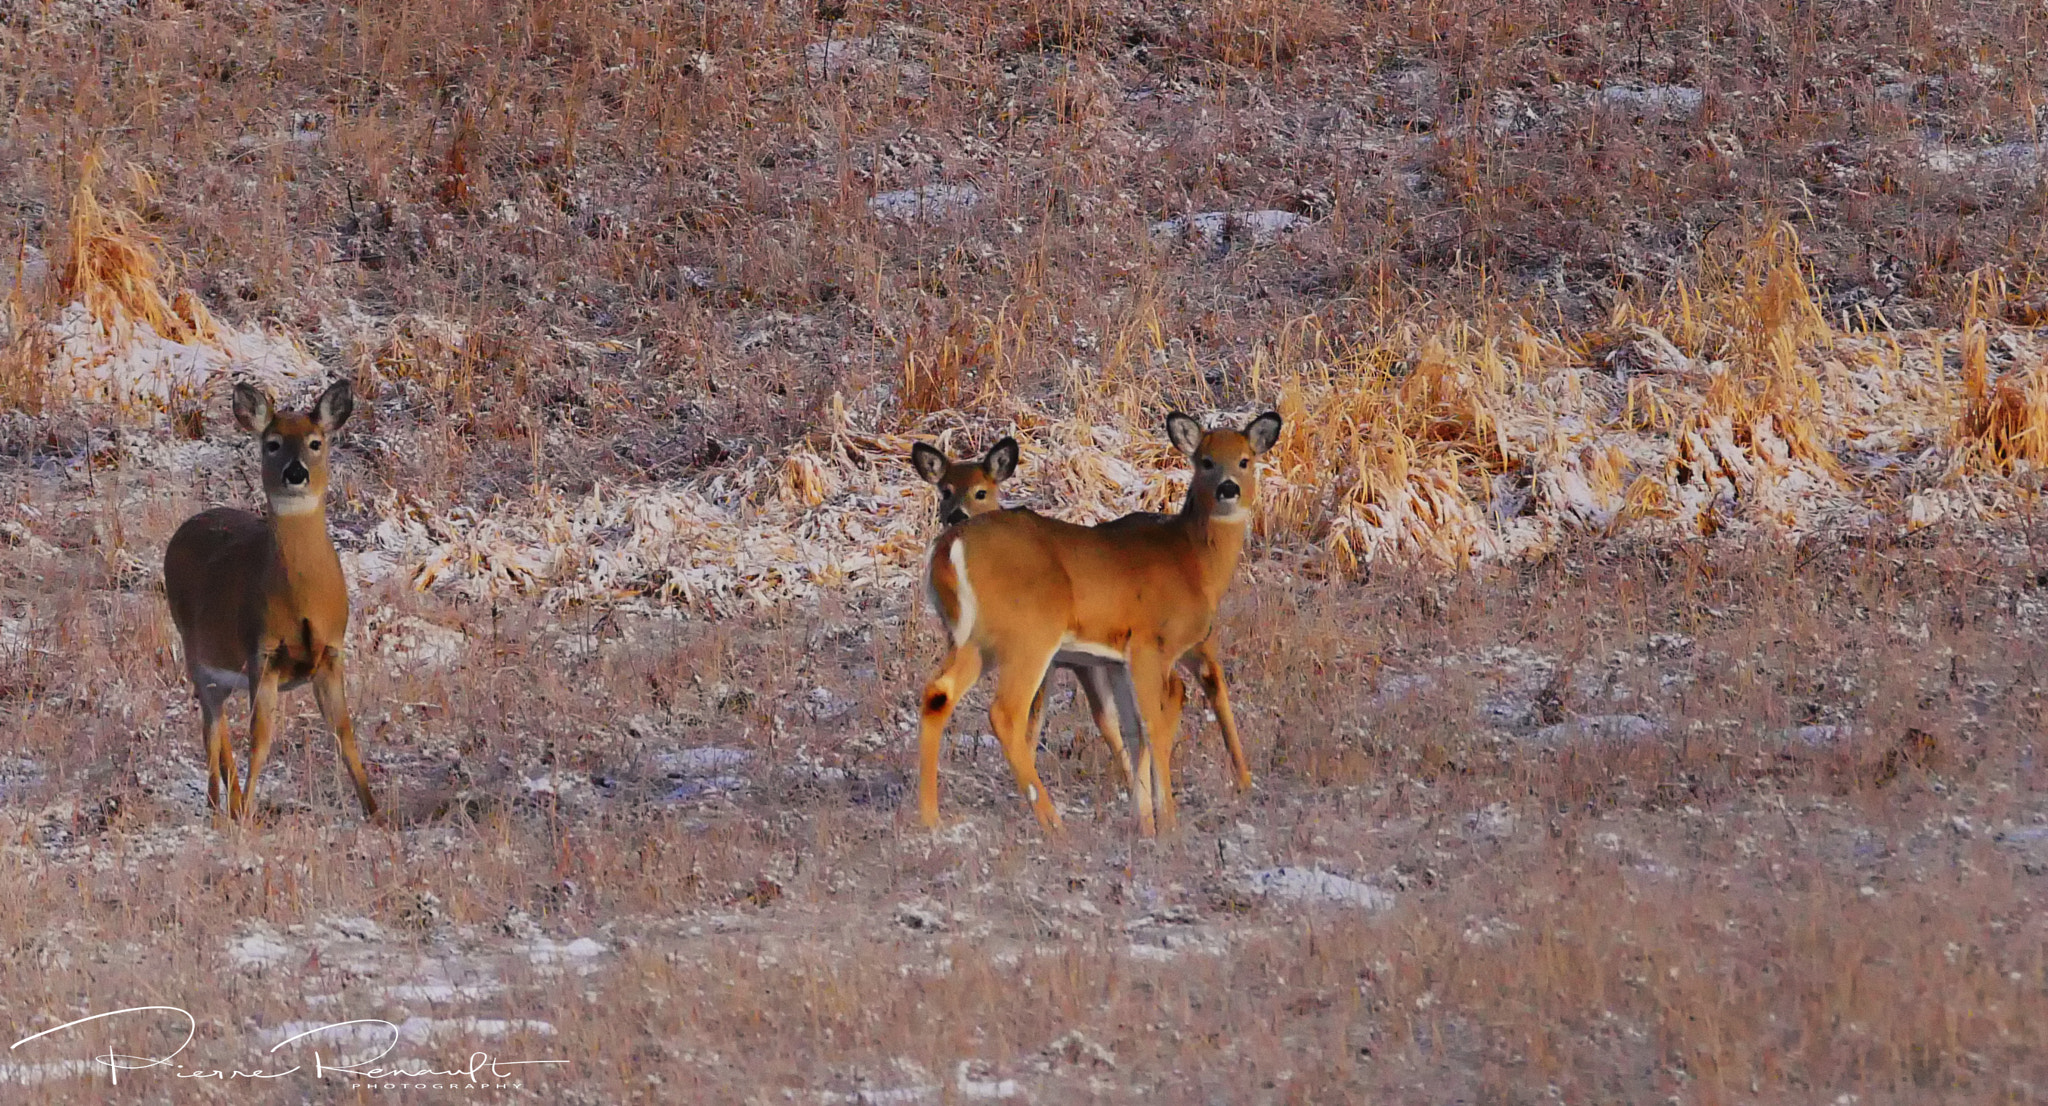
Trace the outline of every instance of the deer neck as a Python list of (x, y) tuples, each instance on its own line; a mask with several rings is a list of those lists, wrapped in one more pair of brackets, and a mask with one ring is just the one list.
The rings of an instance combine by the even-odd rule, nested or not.
[(1250, 518), (1249, 510), (1241, 508), (1233, 519), (1219, 519), (1214, 516), (1212, 507), (1197, 503), (1191, 494), (1175, 522), (1189, 539), (1198, 563), (1204, 594), (1214, 603), (1227, 590), (1245, 544)]
[(339, 560), (329, 534), (323, 500), (313, 500), (310, 506), (294, 504), (282, 511), (273, 503), (269, 515), (277, 563), (286, 586), (293, 591), (330, 585), (339, 574)]

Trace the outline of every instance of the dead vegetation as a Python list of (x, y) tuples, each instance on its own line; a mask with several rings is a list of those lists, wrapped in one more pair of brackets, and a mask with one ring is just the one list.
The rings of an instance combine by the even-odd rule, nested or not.
[[(1504, 1098), (1555, 1085), (1561, 1097), (1787, 1102), (1850, 1093), (1872, 1102), (2025, 1100), (2044, 1054), (2048, 812), (2031, 734), (2041, 708), (2041, 571), (2026, 547), (1922, 537), (1861, 548), (1576, 547), (1543, 565), (1484, 569), (1444, 585), (1403, 573), (1303, 590), (1261, 567), (1226, 607), (1224, 635), (1259, 786), (1236, 799), (1213, 725), (1184, 748), (1182, 834), (1138, 844), (1092, 723), (1060, 687), (1041, 764), (1066, 809), (1066, 838), (1031, 833), (1002, 757), (966, 736), (946, 765), (953, 822), (934, 835), (912, 825), (908, 694), (937, 643), (922, 614), (897, 601), (719, 621), (544, 617), (514, 608), (439, 652), (385, 620), (362, 629), (355, 688), (375, 784), (399, 812), (396, 828), (362, 826), (309, 709), (282, 736), (261, 828), (245, 835), (208, 824), (190, 707), (173, 694), (158, 598), (146, 593), (55, 593), (8, 625), (0, 691), (16, 723), (0, 776), (10, 894), (0, 913), (0, 978), (22, 1033), (144, 994), (201, 1016), (194, 1062), (251, 1064), (287, 1023), (382, 1016), (418, 1035), (403, 1053), (572, 1059), (505, 1098), (621, 1100), (680, 1087), (708, 1100), (1095, 1099)], [(109, 1089), (50, 1066), (83, 1054), (78, 1041), (0, 1067), (40, 1102), (104, 1101)], [(388, 589), (362, 598), (424, 626), (469, 615)], [(9, 549), (9, 571), (76, 572), (75, 559)], [(226, 1090), (237, 1101), (297, 1101), (307, 1083)], [(180, 1034), (137, 1026), (123, 1042), (174, 1047)]]
[[(200, 1063), (248, 1062), (290, 1021), (376, 1015), (410, 1027), (407, 1049), (574, 1059), (516, 1095), (546, 1101), (1386, 1100), (2031, 1101), (2041, 1098), (2048, 812), (2038, 800), (2042, 593), (2035, 495), (2047, 455), (2038, 12), (1965, 3), (1073, 4), (220, 3), (120, 4), (0, 4), (0, 325), (0, 759), (0, 1012), (25, 1034), (73, 1011), (179, 1001), (201, 1016)], [(1055, 843), (1028, 832), (1000, 759), (966, 731), (944, 771), (962, 822), (928, 836), (905, 820), (910, 698), (937, 642), (908, 585), (930, 537), (931, 495), (904, 463), (914, 439), (965, 454), (1011, 432), (1025, 453), (1011, 495), (1084, 522), (1178, 503), (1182, 476), (1157, 422), (1165, 409), (1284, 413), (1254, 545), (1222, 617), (1260, 789), (1229, 800), (1213, 731), (1188, 743), (1183, 837), (1138, 846), (1078, 711), (1060, 709), (1042, 758), (1074, 834)], [(220, 415), (237, 372), (297, 402), (340, 373), (365, 396), (344, 443), (332, 518), (358, 597), (350, 674), (375, 787), (398, 797), (399, 825), (359, 829), (305, 717), (284, 736), (258, 832), (214, 828), (155, 572), (170, 528), (200, 504), (249, 501), (247, 458)], [(103, 1101), (78, 1047), (0, 1062), (39, 1101)], [(229, 1101), (304, 1098), (296, 1085), (221, 1090)], [(171, 1084), (143, 1077), (113, 1093), (153, 1101)]]

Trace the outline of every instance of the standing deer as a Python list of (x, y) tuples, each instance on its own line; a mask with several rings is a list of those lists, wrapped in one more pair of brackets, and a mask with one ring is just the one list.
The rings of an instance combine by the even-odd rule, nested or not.
[[(327, 529), (325, 507), (334, 435), (354, 409), (351, 387), (344, 379), (327, 388), (306, 413), (277, 412), (268, 393), (246, 382), (235, 385), (232, 405), (238, 426), (259, 438), (267, 516), (221, 506), (191, 517), (172, 536), (164, 560), (165, 589), (202, 714), (209, 773), (208, 802), (217, 811), (224, 787), (230, 816), (246, 821), (253, 815), (255, 787), (276, 733), (279, 693), (311, 681), (322, 716), (334, 733), (366, 817), (378, 812), (358, 750), (344, 694), (343, 644), (349, 612), (346, 581)], [(227, 698), (236, 690), (249, 690), (252, 706), (247, 783), (240, 785), (222, 711)]]
[(1176, 411), (1167, 418), (1168, 437), (1196, 466), (1183, 507), (1166, 522), (1104, 529), (1065, 523), (1020, 508), (986, 513), (949, 527), (935, 542), (927, 570), (927, 589), (953, 644), (951, 655), (923, 691), (920, 743), (920, 816), (928, 827), (938, 822), (937, 767), (942, 734), (959, 697), (978, 680), (985, 663), (993, 662), (999, 675), (990, 720), (1021, 790), (1043, 827), (1058, 829), (1060, 818), (1036, 770), (1030, 713), (1048, 667), (1063, 652), (1089, 654), (1126, 665), (1144, 726), (1145, 743), (1133, 771), (1141, 830), (1148, 834), (1175, 823), (1170, 761), (1177, 727), (1167, 713), (1174, 662), (1208, 638), (1213, 617), (1242, 551), (1259, 482), (1251, 461), (1276, 443), (1283, 421), (1274, 411), (1256, 417), (1246, 429), (1203, 432), (1196, 420)]
[[(999, 485), (1015, 473), (1019, 449), (1014, 439), (1006, 437), (994, 445), (980, 461), (952, 461), (942, 451), (921, 442), (913, 445), (911, 461), (920, 476), (940, 492), (938, 516), (947, 526), (1000, 509)], [(1132, 785), (1132, 766), (1121, 730), (1121, 718), (1140, 719), (1127, 686), (1127, 675), (1116, 662), (1086, 653), (1063, 651), (1055, 656), (1051, 667), (1070, 671), (1081, 686), (1093, 719), (1110, 750), (1124, 785)], [(1234, 781), (1240, 791), (1250, 789), (1251, 773), (1243, 751), (1212, 634), (1178, 661), (1198, 679), (1217, 716), (1232, 761)], [(1131, 528), (1168, 523), (1174, 516), (1153, 512), (1134, 512), (1094, 527), (1113, 534)], [(1042, 684), (1032, 706), (1029, 729), (1035, 747), (1043, 715), (1047, 687)], [(1175, 718), (1186, 691), (1176, 673), (1169, 676)]]

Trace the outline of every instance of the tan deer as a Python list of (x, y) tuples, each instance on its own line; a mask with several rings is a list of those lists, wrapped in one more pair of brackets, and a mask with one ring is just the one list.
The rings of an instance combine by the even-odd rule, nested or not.
[[(978, 461), (953, 461), (938, 449), (924, 443), (914, 443), (910, 460), (921, 477), (940, 491), (938, 518), (948, 526), (1001, 508), (999, 485), (1015, 473), (1020, 449), (1013, 438), (1004, 437)], [(1070, 671), (1081, 686), (1091, 714), (1112, 755), (1124, 785), (1131, 785), (1133, 769), (1121, 730), (1122, 717), (1137, 720), (1138, 715), (1119, 664), (1089, 654), (1064, 651), (1054, 657), (1052, 668)], [(1178, 662), (1197, 678), (1218, 718), (1232, 762), (1234, 781), (1239, 790), (1249, 790), (1252, 776), (1241, 743), (1212, 634)], [(1126, 528), (1167, 523), (1175, 516), (1152, 512), (1134, 512), (1094, 527), (1113, 533)], [(1035, 749), (1042, 721), (1048, 681), (1040, 687), (1032, 705), (1029, 729)], [(1175, 718), (1186, 691), (1177, 675), (1169, 675)]]
[(1232, 580), (1259, 488), (1253, 459), (1276, 443), (1283, 422), (1277, 412), (1260, 415), (1244, 430), (1203, 431), (1194, 419), (1176, 411), (1167, 418), (1168, 437), (1196, 466), (1182, 510), (1165, 522), (1104, 529), (1065, 523), (1022, 509), (988, 512), (947, 528), (934, 543), (926, 575), (928, 591), (954, 646), (944, 666), (923, 689), (920, 743), (920, 816), (928, 827), (938, 822), (937, 764), (944, 728), (961, 695), (977, 681), (985, 664), (994, 663), (998, 681), (990, 719), (1021, 791), (1042, 825), (1057, 830), (1060, 818), (1036, 770), (1030, 713), (1048, 667), (1063, 652), (1093, 655), (1127, 666), (1146, 740), (1132, 771), (1142, 832), (1175, 822), (1170, 770), (1177, 720), (1167, 715), (1173, 699), (1172, 669), (1177, 660), (1208, 638), (1218, 602)]
[[(253, 814), (255, 788), (275, 735), (280, 693), (311, 681), (322, 716), (334, 733), (366, 817), (378, 812), (358, 750), (344, 694), (343, 642), (350, 610), (346, 582), (326, 525), (326, 500), (334, 435), (353, 412), (352, 389), (346, 380), (328, 387), (305, 413), (277, 412), (269, 394), (245, 382), (234, 386), (233, 409), (237, 424), (259, 438), (267, 516), (220, 506), (191, 517), (173, 535), (163, 561), (166, 594), (201, 710), (209, 771), (208, 802), (217, 811), (224, 788), (230, 816), (246, 820)], [(249, 690), (252, 706), (247, 782), (240, 786), (222, 707), (236, 690)]]

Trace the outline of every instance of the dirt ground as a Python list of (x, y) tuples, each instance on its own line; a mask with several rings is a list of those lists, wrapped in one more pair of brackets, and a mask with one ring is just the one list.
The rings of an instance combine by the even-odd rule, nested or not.
[[(1967, 1103), (2048, 1101), (2048, 782), (2036, 760), (2048, 657), (2039, 473), (2048, 467), (2042, 16), (2036, 7), (1969, 0), (1555, 0), (1083, 2), (0, 0), (0, 925), (0, 1101), (274, 1103), (463, 1100), (569, 1103)], [(1218, 625), (1256, 786), (1233, 793), (1215, 726), (1190, 705), (1177, 834), (1144, 841), (1065, 676), (1039, 759), (1069, 828), (1041, 834), (987, 737), (985, 688), (954, 716), (937, 833), (914, 818), (915, 698), (941, 647), (911, 579), (929, 536), (929, 492), (898, 462), (914, 437), (963, 453), (1013, 433), (1025, 444), (1013, 499), (1095, 520), (1175, 499), (1161, 414), (1288, 411), (1264, 513)], [(208, 816), (198, 721), (160, 589), (162, 547), (180, 520), (211, 503), (255, 504), (248, 443), (227, 424), (227, 382), (246, 372), (300, 401), (332, 375), (357, 384), (329, 518), (354, 584), (349, 694), (386, 823), (366, 824), (301, 691), (246, 828)]]
[[(1539, 563), (1455, 580), (1388, 573), (1351, 585), (1305, 585), (1254, 552), (1220, 626), (1258, 782), (1235, 796), (1213, 722), (1182, 760), (1183, 829), (1141, 841), (1085, 714), (1062, 683), (1040, 759), (1070, 828), (1058, 839), (1039, 833), (985, 734), (985, 697), (962, 708), (942, 775), (945, 827), (920, 829), (912, 803), (914, 691), (940, 652), (934, 625), (904, 594), (751, 620), (469, 610), (471, 645), (440, 655), (359, 647), (352, 689), (373, 779), (394, 821), (365, 826), (304, 692), (262, 788), (261, 825), (232, 829), (206, 816), (198, 727), (155, 588), (111, 577), (90, 543), (0, 552), (13, 587), (40, 580), (45, 599), (8, 625), (0, 682), (7, 709), (0, 996), (22, 1032), (135, 1005), (177, 1006), (197, 1020), (187, 1075), (381, 1047), (335, 1029), (265, 1054), (291, 1032), (358, 1017), (396, 1024), (398, 1066), (460, 1068), (473, 1053), (565, 1065), (519, 1068), (495, 1096), (560, 1102), (1357, 1101), (1901, 1102), (2038, 1100), (2048, 1065), (2048, 808), (2038, 759), (2048, 580), (2032, 526), (2018, 523), (1972, 535), (1752, 548), (1584, 546)], [(160, 1010), (50, 1035), (6, 1057), (11, 1101), (361, 1101), (347, 1077), (174, 1081), (161, 1069), (129, 1073), (116, 1092), (75, 1065), (104, 1051), (163, 1057), (185, 1036), (184, 1018)], [(392, 588), (357, 601), (450, 620), (431, 598)], [(175, 511), (127, 534), (157, 543)]]

